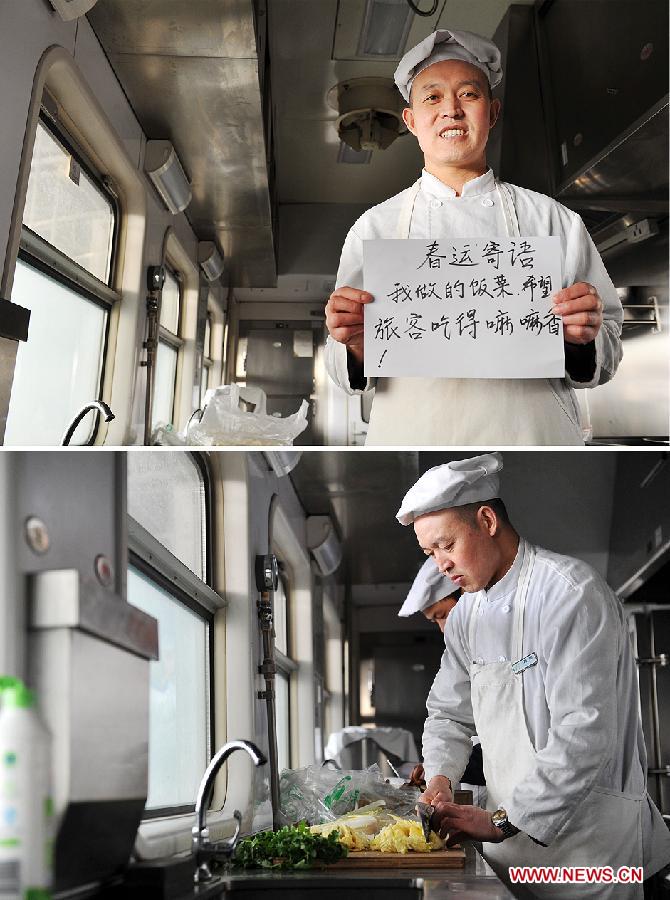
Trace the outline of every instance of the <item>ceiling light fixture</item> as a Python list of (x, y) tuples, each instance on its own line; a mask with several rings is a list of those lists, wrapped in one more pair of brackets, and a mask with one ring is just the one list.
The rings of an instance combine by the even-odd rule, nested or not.
[(184, 210), (188, 205), (192, 197), (191, 186), (173, 146), (168, 140), (149, 140), (146, 146), (144, 168), (168, 210), (174, 215)]
[(405, 0), (367, 0), (357, 51), (358, 56), (381, 58), (398, 58), (403, 54), (412, 22), (413, 13)]

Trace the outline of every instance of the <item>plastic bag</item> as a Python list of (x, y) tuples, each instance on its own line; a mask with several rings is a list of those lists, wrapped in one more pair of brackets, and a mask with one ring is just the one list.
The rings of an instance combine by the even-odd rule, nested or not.
[(307, 426), (308, 402), (303, 400), (298, 411), (292, 415), (285, 418), (275, 417), (256, 410), (251, 412), (240, 409), (240, 389), (237, 384), (220, 386), (206, 395), (206, 402), (200, 422), (192, 422), (185, 437), (188, 444), (205, 445), (291, 445), (293, 441)]
[(385, 809), (401, 817), (415, 817), (415, 807), (421, 791), (413, 786), (396, 786), (384, 780), (376, 763), (367, 770), (337, 770), (314, 766), (293, 770), (283, 770), (280, 780), (280, 802), (279, 819), (282, 824), (292, 824), (305, 819), (310, 825), (324, 824), (354, 810), (382, 801)]

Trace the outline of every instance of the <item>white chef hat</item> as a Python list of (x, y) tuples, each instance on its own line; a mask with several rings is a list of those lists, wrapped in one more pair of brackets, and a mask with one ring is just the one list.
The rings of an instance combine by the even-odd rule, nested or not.
[(409, 104), (411, 87), (416, 76), (427, 67), (443, 60), (458, 59), (472, 64), (485, 73), (492, 88), (498, 85), (503, 77), (500, 51), (493, 42), (477, 34), (465, 31), (437, 30), (410, 50), (402, 57), (394, 75), (395, 83), (405, 99)]
[(424, 610), (458, 590), (458, 585), (454, 584), (449, 577), (442, 574), (433, 559), (429, 558), (424, 563), (418, 572), (407, 596), (398, 613), (399, 617), (407, 617)]
[(395, 518), (403, 525), (409, 525), (418, 517), (429, 512), (489, 500), (499, 496), (499, 478), (497, 474), (503, 467), (502, 455), (495, 452), (452, 462), (432, 468), (422, 475), (406, 494)]

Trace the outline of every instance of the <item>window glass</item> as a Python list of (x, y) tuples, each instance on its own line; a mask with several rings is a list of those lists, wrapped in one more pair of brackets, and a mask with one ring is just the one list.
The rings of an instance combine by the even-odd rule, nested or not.
[(289, 689), (290, 683), (288, 674), (278, 670), (276, 677), (276, 726), (277, 734), (278, 766), (279, 772), (290, 767), (290, 730), (289, 701)]
[(209, 380), (210, 366), (203, 364), (201, 374), (200, 400), (202, 405), (205, 395), (209, 385)]
[(206, 319), (204, 341), (204, 345), (203, 354), (205, 358), (211, 358), (211, 316), (212, 315), (208, 314)]
[[(5, 436), (5, 445), (58, 445), (72, 419), (85, 404), (98, 398), (107, 320), (107, 310), (20, 259), (17, 261), (11, 300), (15, 303), (31, 310), (28, 342), (19, 342)], [(95, 419), (93, 412), (84, 419), (71, 439), (71, 444), (84, 443), (91, 433)]]
[(275, 645), (283, 654), (288, 656), (287, 602), (286, 590), (284, 582), (280, 577), (277, 589), (274, 593), (274, 616), (275, 638)]
[(206, 515), (205, 488), (200, 470), (188, 453), (151, 451), (127, 453), (128, 491), (128, 513), (159, 541), (167, 549), (203, 581), (206, 577), (206, 532), (207, 524)]
[(146, 809), (156, 809), (186, 805), (193, 806), (200, 781), (208, 763), (208, 682), (209, 676), (208, 623), (137, 569), (129, 567), (127, 586), (129, 602), (158, 619), (160, 660), (150, 663), (149, 788)]
[(160, 319), (160, 324), (176, 336), (179, 332), (180, 294), (180, 283), (174, 274), (168, 269), (166, 272), (166, 277), (161, 296)]
[(163, 341), (159, 340), (157, 349), (152, 414), (152, 429), (162, 422), (166, 424), (173, 422), (174, 398), (175, 392), (178, 350)]
[(114, 209), (109, 199), (83, 170), (78, 162), (40, 120), (37, 128), (23, 220), (24, 225), (103, 282), (108, 283), (110, 279), (115, 217)]

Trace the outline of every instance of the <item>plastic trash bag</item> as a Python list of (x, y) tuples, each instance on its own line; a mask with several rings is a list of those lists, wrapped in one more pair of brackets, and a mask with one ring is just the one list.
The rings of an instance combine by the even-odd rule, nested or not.
[(255, 404), (254, 410), (240, 408), (240, 399), (246, 404), (236, 383), (209, 390), (205, 396), (205, 404), (199, 422), (194, 416), (185, 430), (176, 434), (162, 423), (154, 432), (154, 440), (174, 446), (180, 442), (187, 445), (209, 446), (226, 445), (291, 445), (295, 439), (307, 426), (308, 402), (303, 400), (297, 412), (290, 416), (283, 418), (265, 414), (263, 402)]
[(310, 825), (317, 825), (332, 821), (349, 812), (374, 804), (382, 804), (387, 811), (404, 818), (416, 816), (415, 807), (421, 791), (413, 786), (399, 786), (389, 783), (382, 776), (377, 764), (363, 770), (338, 770), (317, 766), (312, 766), (295, 770), (283, 770), (280, 780), (280, 802), (279, 819), (282, 824), (293, 824), (304, 819)]

